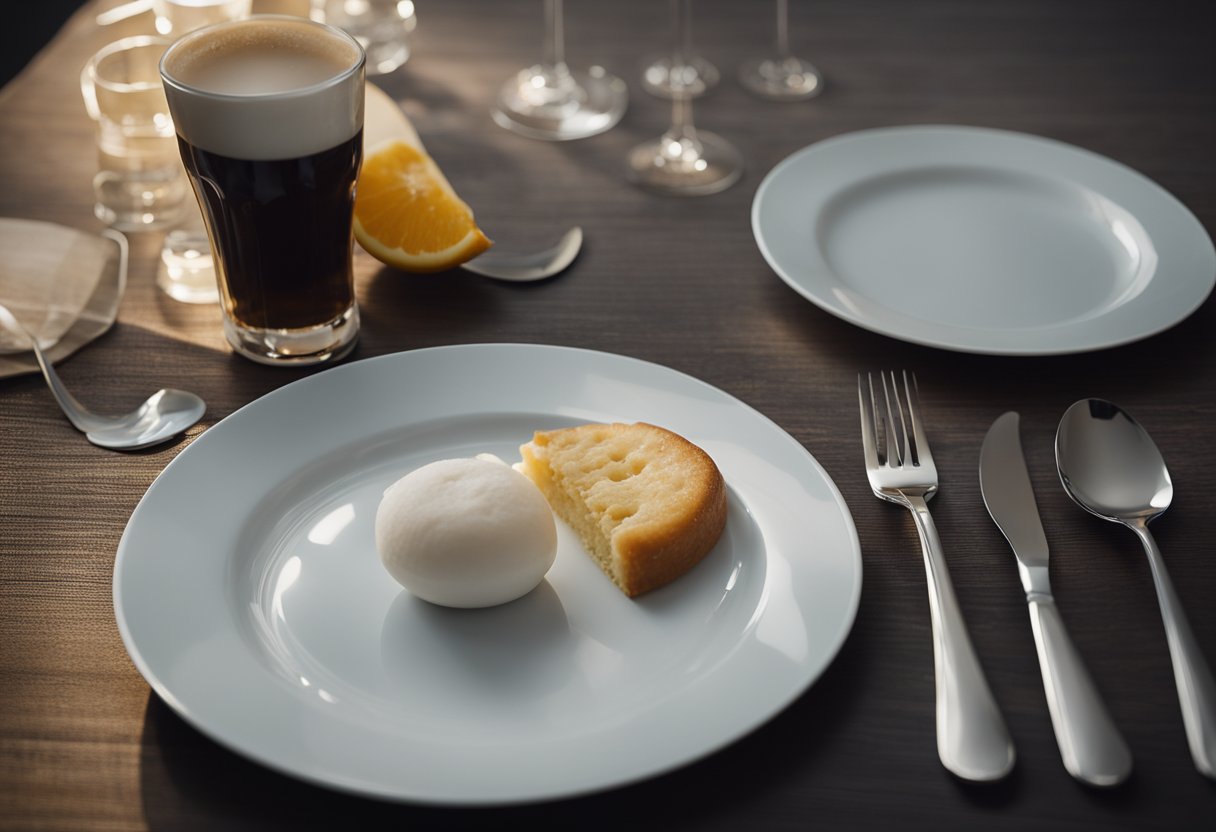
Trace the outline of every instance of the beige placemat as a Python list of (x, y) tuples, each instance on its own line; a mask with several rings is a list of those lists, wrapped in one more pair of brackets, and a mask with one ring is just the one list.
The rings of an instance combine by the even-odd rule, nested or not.
[[(46, 222), (14, 218), (0, 218), (0, 300), (36, 339), (53, 363), (64, 359), (108, 330), (114, 321), (125, 286), (127, 271), (127, 243), (120, 233), (105, 230), (100, 236)], [(0, 329), (0, 378), (38, 371), (38, 366), (22, 335)]]

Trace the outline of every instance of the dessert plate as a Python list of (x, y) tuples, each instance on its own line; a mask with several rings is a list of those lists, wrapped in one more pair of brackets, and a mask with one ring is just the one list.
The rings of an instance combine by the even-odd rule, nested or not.
[(973, 127), (917, 126), (876, 129), (842, 135), (804, 148), (779, 163), (761, 183), (752, 206), (753, 231), (765, 260), (788, 285), (824, 310), (864, 328), (907, 341), (964, 352), (1018, 355), (1062, 354), (1106, 348), (1148, 337), (1181, 321), (1204, 301), (1216, 281), (1216, 251), (1201, 224), (1179, 201), (1146, 177), (1105, 157), (1060, 142), (1023, 134)]
[[(114, 572), (115, 615), (128, 653), (158, 695), (181, 716), (218, 742), (271, 768), (330, 787), (384, 798), (442, 804), (504, 804), (576, 795), (643, 779), (707, 755), (756, 728), (799, 696), (829, 664), (852, 627), (861, 587), (860, 547), (851, 516), (832, 480), (802, 446), (767, 418), (716, 388), (667, 368), (611, 354), (537, 345), (469, 345), (406, 352), (340, 366), (278, 389), (217, 423), (167, 466), (137, 506), (120, 541)], [(729, 487), (727, 531), (707, 558), (674, 583), (631, 601), (601, 574), (569, 529), (559, 523), (558, 558), (541, 586), (519, 601), (482, 611), (432, 607), (404, 591), (383, 570), (374, 547), (373, 520), (383, 489), (413, 468), (435, 460), (490, 452), (512, 462), (534, 430), (613, 420), (656, 422), (703, 446), (718, 464)]]

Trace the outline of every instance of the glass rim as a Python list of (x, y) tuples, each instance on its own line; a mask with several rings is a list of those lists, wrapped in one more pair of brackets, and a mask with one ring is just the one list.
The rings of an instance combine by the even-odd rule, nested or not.
[[(163, 84), (190, 95), (224, 101), (280, 100), (307, 96), (343, 84), (362, 71), (366, 61), (366, 52), (357, 39), (339, 28), (306, 18), (281, 14), (257, 14), (234, 20), (218, 22), (192, 31), (171, 42), (159, 62), (158, 68)], [(274, 92), (232, 93), (218, 92), (189, 84), (175, 77), (166, 68), (166, 63), (173, 53), (187, 44), (221, 29), (236, 28), (258, 21), (282, 21), (319, 29), (346, 42), (356, 50), (357, 59), (348, 67), (324, 80), (307, 86)]]
[(90, 57), (85, 66), (85, 72), (93, 85), (115, 92), (145, 92), (158, 86), (156, 79), (135, 82), (127, 81), (118, 81), (106, 78), (99, 73), (98, 68), (102, 61), (120, 53), (153, 46), (160, 46), (163, 54), (173, 42), (171, 39), (157, 35), (136, 35), (123, 38), (105, 45)]

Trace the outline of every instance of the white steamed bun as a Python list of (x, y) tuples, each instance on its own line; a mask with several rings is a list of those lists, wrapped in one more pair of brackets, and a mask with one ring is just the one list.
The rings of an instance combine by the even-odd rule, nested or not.
[(449, 459), (428, 464), (404, 476), (385, 491), (375, 518), (375, 543), (386, 570), (410, 592), (429, 602), (450, 607), (488, 607), (516, 599), (536, 588), (555, 560), (557, 540), (553, 515), (543, 495), (529, 479), (489, 454), (470, 459)]

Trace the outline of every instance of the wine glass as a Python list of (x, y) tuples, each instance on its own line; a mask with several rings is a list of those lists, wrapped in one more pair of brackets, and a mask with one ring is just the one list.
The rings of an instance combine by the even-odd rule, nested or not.
[(563, 0), (545, 0), (546, 34), (544, 62), (519, 72), (504, 83), (492, 112), (495, 122), (505, 128), (531, 138), (550, 140), (568, 140), (582, 138), (606, 131), (618, 122), (626, 109), (628, 97), (625, 83), (596, 65), (585, 72), (572, 72), (564, 61)]
[(792, 54), (789, 46), (788, 19), (788, 0), (776, 0), (776, 52), (774, 56), (754, 59), (745, 63), (740, 69), (740, 82), (752, 93), (769, 99), (790, 101), (806, 99), (816, 96), (822, 91), (823, 78), (814, 66)]
[[(705, 195), (723, 191), (739, 179), (743, 168), (742, 158), (736, 148), (726, 140), (710, 132), (697, 130), (693, 124), (691, 95), (679, 80), (685, 76), (681, 62), (682, 50), (677, 48), (672, 75), (672, 122), (667, 131), (657, 139), (638, 145), (627, 156), (628, 176), (633, 183), (656, 192), (675, 195)], [(672, 0), (677, 44), (689, 43), (690, 0)]]
[[(719, 82), (719, 73), (716, 67), (706, 59), (693, 53), (691, 45), (691, 20), (679, 21), (678, 16), (682, 14), (690, 18), (691, 7), (672, 4), (673, 29), (684, 32), (683, 38), (677, 42), (674, 55), (657, 58), (643, 71), (643, 86), (650, 93), (662, 98), (673, 99), (673, 87), (678, 83), (686, 94), (693, 98), (701, 97)], [(673, 77), (673, 71), (678, 67), (680, 77), (677, 82)]]

